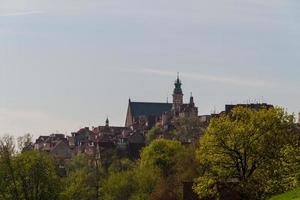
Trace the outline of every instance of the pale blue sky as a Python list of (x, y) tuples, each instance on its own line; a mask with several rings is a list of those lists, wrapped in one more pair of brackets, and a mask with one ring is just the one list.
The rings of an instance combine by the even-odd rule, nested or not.
[(0, 135), (7, 133), (18, 136), (28, 132), (35, 135), (46, 134), (57, 131), (65, 133), (76, 130), (81, 127), (102, 125), (107, 115), (113, 125), (123, 125), (129, 96), (136, 101), (166, 101), (167, 95), (170, 99), (177, 70), (180, 71), (186, 100), (192, 91), (200, 114), (209, 114), (212, 110), (221, 111), (226, 103), (240, 103), (263, 98), (267, 102), (284, 107), (290, 112), (300, 112), (300, 78), (300, 0), (153, 0), (149, 1), (137, 0), (0, 0)]

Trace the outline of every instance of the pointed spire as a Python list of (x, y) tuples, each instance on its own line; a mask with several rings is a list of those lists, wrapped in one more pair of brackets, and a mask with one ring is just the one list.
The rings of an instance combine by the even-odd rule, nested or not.
[(179, 71), (177, 74), (177, 78), (174, 85), (175, 85), (174, 92), (173, 91), (174, 96), (175, 94), (179, 94), (182, 95), (183, 94), (182, 91), (181, 86), (182, 84), (179, 77)]
[(109, 120), (107, 116), (105, 123), (105, 126), (108, 127), (109, 127)]
[(194, 105), (194, 100), (192, 92), (191, 91), (190, 98), (190, 104), (193, 105)]

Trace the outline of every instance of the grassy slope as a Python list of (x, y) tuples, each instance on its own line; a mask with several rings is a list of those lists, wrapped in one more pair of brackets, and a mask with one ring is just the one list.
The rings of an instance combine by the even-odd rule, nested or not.
[(287, 192), (283, 194), (275, 196), (268, 200), (300, 200), (300, 188), (299, 188), (297, 189), (296, 189), (292, 191)]

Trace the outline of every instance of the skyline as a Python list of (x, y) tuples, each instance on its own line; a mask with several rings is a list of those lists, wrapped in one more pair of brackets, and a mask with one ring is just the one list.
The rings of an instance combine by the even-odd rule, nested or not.
[(223, 110), (225, 104), (246, 102), (250, 99), (259, 100), (263, 97), (265, 102), (284, 107), (290, 112), (298, 113), (300, 109), (299, 75), (300, 51), (300, 3), (295, 0), (250, 0), (236, 1), (228, 0), (214, 1), (194, 0), (183, 2), (178, 0), (168, 1), (143, 1), (139, 0), (117, 1), (53, 1), (23, 0), (17, 1), (5, 0), (0, 2), (0, 88), (1, 92), (0, 103), (0, 136), (7, 133), (18, 136), (29, 132), (35, 136), (55, 132), (69, 133), (82, 127), (103, 125), (107, 115), (112, 125), (124, 125), (126, 110), (129, 97), (134, 101), (148, 101), (165, 102), (168, 95), (170, 100), (177, 71), (183, 83), (184, 99), (188, 100), (191, 91), (201, 114), (208, 114), (215, 109), (218, 113)]

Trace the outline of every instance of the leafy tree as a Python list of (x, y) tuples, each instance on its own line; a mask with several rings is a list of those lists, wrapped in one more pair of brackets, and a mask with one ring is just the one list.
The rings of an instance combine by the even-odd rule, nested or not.
[(71, 159), (70, 161), (66, 163), (67, 175), (63, 180), (64, 189), (62, 193), (61, 192), (62, 199), (70, 200), (74, 199), (83, 200), (89, 200), (95, 198), (97, 199), (99, 196), (98, 192), (99, 188), (99, 176), (103, 173), (100, 168), (95, 167), (95, 162), (88, 157), (84, 154), (79, 154)]
[(0, 198), (7, 200), (36, 200), (41, 199), (45, 200), (49, 199), (53, 200), (58, 199), (60, 181), (57, 177), (53, 159), (49, 156), (45, 154), (39, 152), (31, 151), (27, 151), (22, 153), (16, 154), (15, 149), (14, 141), (12, 137), (8, 136), (3, 136), (0, 140)]
[(178, 159), (178, 155), (183, 155), (181, 154), (184, 150), (184, 148), (180, 142), (176, 141), (161, 139), (157, 139), (159, 140), (154, 140), (151, 144), (144, 149), (141, 154), (141, 167), (151, 167), (158, 170), (160, 175), (160, 178), (154, 189), (154, 190), (151, 194), (151, 199), (156, 200), (161, 200), (174, 199), (172, 200), (180, 199), (180, 192), (178, 192), (179, 188), (178, 187), (182, 183), (178, 183), (177, 170), (176, 166)]
[(72, 199), (81, 200), (89, 200), (95, 197), (96, 190), (95, 192), (94, 188), (91, 185), (91, 180), (92, 178), (90, 173), (83, 169), (73, 171), (64, 179), (63, 184), (66, 186), (61, 194), (61, 198), (65, 200), (74, 200)]
[(149, 143), (151, 143), (153, 140), (158, 138), (160, 134), (161, 135), (163, 132), (163, 130), (161, 128), (157, 127), (153, 127), (153, 128), (149, 130), (146, 136), (146, 141)]
[(151, 166), (145, 167), (139, 166), (134, 170), (135, 190), (134, 194), (131, 197), (132, 200), (146, 200), (150, 199), (151, 195), (154, 191), (157, 186), (157, 185), (161, 179), (158, 169), (150, 167)]
[(126, 158), (124, 159), (118, 159), (114, 160), (112, 164), (110, 165), (109, 169), (109, 173), (111, 174), (121, 172), (133, 170), (136, 166), (136, 164), (132, 161)]
[(125, 171), (125, 172), (114, 173), (109, 176), (104, 182), (101, 189), (101, 195), (103, 200), (129, 200), (131, 195), (134, 193), (134, 184), (133, 173), (129, 171)]
[(26, 135), (17, 138), (18, 146), (18, 147), (21, 152), (26, 151), (33, 150), (33, 148), (32, 135), (28, 134), (24, 134)]
[(175, 128), (175, 135), (177, 140), (184, 142), (190, 142), (195, 144), (198, 143), (199, 139), (203, 133), (204, 131), (204, 126), (197, 115), (188, 115), (190, 116), (180, 117), (176, 119), (174, 124)]
[(158, 168), (161, 172), (164, 177), (168, 177), (168, 176), (173, 174), (174, 172), (175, 160), (174, 160), (176, 156), (179, 152), (183, 151), (183, 146), (177, 141), (168, 140), (162, 139), (157, 139), (159, 140), (154, 140), (151, 144), (144, 148), (141, 154), (141, 166), (145, 166), (144, 167), (148, 166), (156, 168)]
[(15, 159), (15, 166), (16, 174), (18, 178), (18, 183), (20, 194), (21, 199), (28, 200), (37, 200), (41, 199), (46, 200), (53, 200), (58, 199), (60, 190), (60, 181), (56, 173), (54, 162), (53, 158), (46, 154), (34, 151), (28, 151), (21, 154), (18, 154)]
[(291, 139), (293, 136), (293, 116), (287, 114), (281, 109), (265, 109), (257, 110), (239, 107), (235, 109), (228, 115), (222, 115), (221, 117), (213, 119), (200, 142), (200, 147), (197, 153), (197, 157), (202, 165), (204, 172), (198, 179), (197, 183), (194, 188), (200, 197), (209, 197), (216, 198), (220, 197), (217, 188), (221, 185), (230, 185), (243, 196), (243, 199), (261, 199), (267, 194), (273, 192), (281, 187), (283, 177), (281, 173), (281, 169), (282, 165), (281, 161), (282, 151), (286, 145), (292, 143)]
[(150, 167), (146, 167), (136, 166), (132, 169), (132, 164), (130, 164), (131, 167), (122, 168), (119, 170), (111, 170), (111, 173), (103, 183), (102, 185), (101, 192), (102, 199), (107, 200), (149, 200), (151, 195), (155, 188), (160, 178), (158, 170)]
[(0, 192), (3, 199), (6, 199), (11, 200), (9, 199), (20, 200), (20, 196), (18, 188), (18, 183), (13, 161), (13, 156), (15, 153), (15, 147), (13, 137), (6, 135), (0, 139), (0, 183), (1, 187), (0, 188)]

